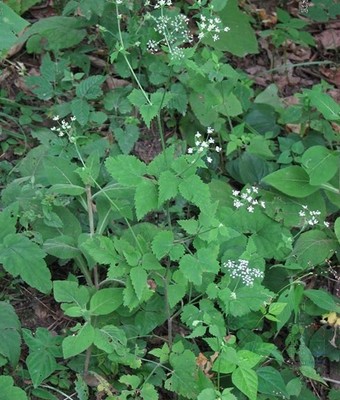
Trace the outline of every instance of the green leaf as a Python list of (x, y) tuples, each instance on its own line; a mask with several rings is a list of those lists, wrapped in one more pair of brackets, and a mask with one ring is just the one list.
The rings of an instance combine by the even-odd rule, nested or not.
[(84, 193), (85, 193), (85, 188), (77, 185), (66, 183), (60, 183), (52, 186), (49, 190), (51, 192), (57, 194), (61, 194), (73, 196), (78, 196)]
[(127, 155), (120, 155), (116, 157), (111, 157), (106, 160), (105, 165), (108, 171), (113, 178), (118, 182), (124, 185), (132, 186), (136, 186), (144, 180), (143, 175), (146, 174), (146, 165), (142, 161), (138, 160), (135, 156)]
[(30, 353), (26, 359), (26, 364), (34, 387), (36, 388), (57, 369), (58, 365), (53, 355), (46, 351), (35, 351)]
[(314, 304), (323, 309), (330, 312), (339, 310), (339, 305), (336, 304), (331, 294), (321, 289), (315, 290), (317, 289), (308, 289), (304, 291), (304, 295), (310, 299)]
[(1, 300), (0, 305), (0, 354), (7, 358), (12, 366), (12, 368), (16, 366), (19, 360), (21, 349), (21, 340), (19, 332), (20, 326), (20, 322), (17, 316), (13, 307), (9, 304)]
[(93, 315), (105, 315), (109, 314), (115, 310), (122, 305), (123, 301), (123, 289), (119, 288), (106, 288), (98, 290), (91, 298), (90, 303), (90, 313)]
[(144, 291), (146, 290), (148, 286), (147, 283), (147, 279), (148, 275), (142, 267), (138, 266), (137, 267), (133, 267), (130, 271), (130, 278), (136, 295), (139, 301), (142, 299)]
[(123, 153), (124, 154), (129, 154), (132, 150), (139, 137), (140, 133), (138, 126), (134, 125), (127, 125), (124, 130), (120, 128), (117, 128), (113, 130), (115, 138), (116, 138), (119, 146)]
[(147, 100), (142, 91), (138, 89), (133, 89), (132, 91), (127, 98), (128, 98), (132, 105), (133, 105), (138, 108), (139, 108), (147, 102)]
[(179, 190), (181, 194), (187, 201), (191, 202), (199, 207), (202, 211), (206, 211), (208, 214), (211, 207), (211, 200), (209, 186), (203, 182), (201, 178), (197, 175), (193, 175), (195, 176), (190, 176), (182, 180), (179, 186)]
[(77, 374), (77, 379), (75, 382), (75, 388), (77, 395), (78, 400), (88, 400), (89, 398), (89, 388), (81, 374)]
[(232, 374), (232, 381), (235, 386), (251, 400), (256, 400), (257, 396), (258, 386), (258, 379), (257, 375), (255, 371), (251, 369), (242, 367), (238, 367)]
[(258, 391), (264, 394), (271, 395), (275, 394), (276, 397), (289, 398), (286, 388), (285, 383), (281, 375), (278, 370), (274, 368), (269, 366), (259, 368), (256, 372), (258, 377)]
[(1, 228), (0, 233), (0, 241), (4, 241), (2, 240), (7, 236), (11, 234), (15, 234), (16, 230), (16, 226), (17, 218), (15, 217), (14, 216), (9, 208), (7, 208), (0, 212), (0, 224)]
[(2, 2), (0, 2), (0, 35), (1, 39), (0, 44), (0, 59), (1, 57), (1, 53), (4, 53), (8, 50), (14, 45), (15, 45), (18, 39), (17, 34), (19, 34), (23, 29), (29, 25), (29, 22), (19, 16), (17, 10), (17, 13), (15, 12), (8, 6)]
[(84, 98), (88, 100), (92, 100), (96, 99), (102, 95), (102, 90), (100, 87), (101, 84), (103, 84), (106, 78), (105, 76), (97, 75), (92, 75), (81, 82), (77, 85), (76, 90), (76, 95), (82, 98)]
[(3, 265), (4, 269), (14, 277), (20, 276), (25, 282), (43, 293), (48, 293), (52, 287), (50, 272), (45, 263), (44, 258), (46, 254), (38, 245), (28, 239), (27, 237), (20, 234), (10, 234), (5, 237), (2, 244), (0, 244), (0, 261)]
[(1, 399), (4, 400), (28, 400), (25, 391), (15, 386), (13, 386), (14, 382), (12, 378), (9, 376), (0, 376), (0, 385)]
[(40, 53), (44, 50), (59, 51), (59, 50), (71, 47), (81, 42), (86, 35), (86, 30), (84, 29), (87, 25), (89, 23), (82, 18), (75, 17), (53, 16), (55, 17), (43, 18), (41, 19), (28, 28), (21, 38), (22, 42), (28, 39), (27, 44), (27, 49), (29, 53), (35, 52)]
[(324, 146), (312, 146), (306, 150), (306, 152), (302, 155), (301, 162), (304, 168), (309, 176), (311, 185), (321, 185), (327, 182), (335, 175), (339, 168), (339, 156), (333, 153)]
[(176, 393), (185, 397), (191, 399), (197, 398), (198, 392), (198, 383), (196, 379), (197, 373), (196, 357), (195, 357), (194, 353), (189, 350), (184, 350), (184, 352), (180, 354), (172, 353), (170, 355), (170, 363), (173, 369), (172, 375), (165, 383), (165, 388)]
[(90, 297), (88, 290), (85, 286), (78, 287), (78, 283), (71, 281), (53, 281), (53, 287), (54, 297), (57, 302), (73, 303), (77, 304), (80, 308), (84, 308), (88, 302)]
[(279, 170), (272, 173), (267, 176), (261, 181), (272, 186), (287, 195), (300, 198), (308, 196), (318, 190), (318, 188), (309, 184), (309, 175), (301, 167), (297, 166), (291, 166)]
[(74, 238), (64, 235), (58, 236), (54, 238), (46, 240), (43, 245), (43, 248), (46, 253), (54, 256), (61, 259), (68, 259), (75, 258), (80, 255), (80, 251), (77, 247), (74, 242)]
[(172, 199), (170, 198), (175, 198), (178, 192), (178, 187), (180, 180), (180, 178), (176, 176), (173, 172), (172, 172), (168, 170), (164, 171), (160, 174), (158, 182), (159, 186), (159, 198), (158, 205), (160, 206), (166, 201)]
[(335, 220), (334, 227), (334, 231), (337, 238), (340, 244), (340, 217), (339, 217)]
[(141, 183), (137, 186), (135, 194), (135, 204), (137, 219), (140, 220), (149, 212), (153, 210), (157, 210), (158, 206), (158, 196), (157, 187), (155, 183), (150, 179), (144, 178)]
[(115, 352), (119, 354), (125, 354), (126, 350), (127, 340), (124, 330), (117, 327), (113, 325), (108, 325), (101, 328), (96, 328), (95, 331), (94, 345), (108, 354)]
[(91, 256), (97, 263), (102, 264), (106, 264), (110, 265), (115, 266), (120, 259), (115, 248), (113, 240), (111, 238), (102, 236), (93, 236), (81, 244), (80, 247), (83, 251)]
[(162, 231), (156, 235), (152, 243), (152, 250), (156, 257), (160, 260), (169, 253), (171, 249), (174, 245), (173, 243), (174, 237), (173, 233), (170, 231)]
[(149, 383), (144, 383), (140, 392), (143, 400), (158, 400), (159, 398), (158, 393), (153, 385)]
[(321, 376), (316, 372), (314, 368), (307, 366), (301, 366), (299, 369), (303, 376), (305, 376), (305, 377), (316, 381), (325, 384), (323, 385), (327, 385), (327, 384)]
[(311, 105), (315, 107), (320, 112), (321, 112), (325, 119), (332, 121), (340, 120), (340, 106), (328, 94), (317, 91), (309, 91), (308, 96), (310, 100)]
[(208, 43), (215, 48), (224, 52), (227, 51), (237, 56), (242, 57), (249, 53), (258, 53), (258, 46), (255, 33), (249, 22), (249, 17), (239, 9), (237, 0), (229, 0), (223, 10), (218, 13), (224, 27), (229, 27), (230, 31), (226, 33), (224, 32), (219, 34), (220, 38), (214, 43), (211, 38)]
[(65, 359), (75, 356), (81, 353), (87, 349), (93, 343), (94, 337), (95, 332), (93, 326), (87, 321), (80, 329), (76, 334), (67, 337), (63, 340), (62, 345), (63, 355)]
[(73, 116), (75, 116), (77, 120), (81, 126), (85, 126), (88, 123), (90, 114), (90, 106), (88, 102), (84, 99), (80, 98), (75, 98), (71, 103), (71, 109)]
[(315, 229), (310, 231), (302, 233), (296, 242), (292, 254), (292, 259), (289, 259), (288, 265), (292, 262), (298, 262), (302, 268), (307, 268), (324, 263), (326, 259), (332, 256), (332, 255), (336, 249), (337, 245), (335, 240), (330, 238), (324, 232)]

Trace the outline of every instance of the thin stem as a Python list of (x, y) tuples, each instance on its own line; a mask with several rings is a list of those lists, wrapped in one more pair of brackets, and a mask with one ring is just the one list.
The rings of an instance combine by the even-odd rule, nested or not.
[(94, 283), (92, 281), (91, 275), (87, 266), (82, 256), (81, 255), (75, 258), (76, 263), (80, 269), (85, 278), (86, 282), (88, 286), (93, 287), (94, 285)]
[[(40, 387), (52, 390), (56, 392), (65, 397), (65, 399), (72, 400), (74, 400), (74, 398), (69, 396), (65, 393), (58, 389), (48, 385), (40, 385)], [(71, 396), (73, 396), (77, 393), (75, 393)]]
[[(89, 222), (90, 235), (91, 239), (93, 237), (95, 232), (94, 225), (93, 205), (92, 200), (91, 186), (86, 184), (87, 209)], [(93, 269), (93, 274), (95, 287), (98, 289), (99, 287), (98, 266), (96, 264)]]
[(91, 360), (92, 348), (92, 344), (91, 346), (87, 348), (86, 353), (84, 364), (84, 374), (87, 374), (89, 370), (90, 360)]

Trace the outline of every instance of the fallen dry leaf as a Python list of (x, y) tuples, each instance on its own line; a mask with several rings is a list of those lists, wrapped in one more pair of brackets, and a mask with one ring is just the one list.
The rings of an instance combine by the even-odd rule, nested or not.
[(317, 41), (320, 43), (323, 48), (328, 50), (331, 49), (336, 49), (340, 47), (340, 30), (336, 29), (328, 29), (317, 35), (316, 36)]

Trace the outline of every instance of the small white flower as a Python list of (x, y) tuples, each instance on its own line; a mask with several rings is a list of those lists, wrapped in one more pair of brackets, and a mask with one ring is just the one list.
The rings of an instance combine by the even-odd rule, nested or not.
[(230, 30), (230, 28), (229, 27), (225, 27), (224, 30), (224, 32), (229, 32)]
[(206, 141), (202, 141), (201, 143), (201, 147), (206, 148), (210, 147), (209, 146), (207, 142)]
[(240, 193), (241, 192), (237, 190), (233, 190), (232, 193), (233, 196), (238, 196)]
[(195, 141), (195, 146), (198, 146), (196, 147), (200, 146), (201, 142), (199, 141)]
[(212, 158), (211, 157), (207, 157), (207, 162), (210, 163), (212, 162)]
[(266, 208), (265, 202), (264, 201), (260, 201), (260, 205), (262, 208)]
[(215, 147), (215, 151), (219, 153), (219, 151), (220, 153), (222, 149), (220, 148), (222, 147), (217, 146)]
[(74, 116), (72, 116), (71, 119), (72, 122), (76, 121), (76, 117)]
[(200, 138), (202, 136), (200, 132), (197, 132), (195, 135), (196, 138)]
[(323, 222), (326, 227), (329, 228), (330, 227), (330, 223), (326, 221)]
[(212, 134), (214, 131), (214, 129), (210, 127), (208, 127), (207, 130), (207, 134)]
[(249, 213), (253, 213), (254, 211), (254, 207), (252, 206), (248, 206), (247, 209)]
[(243, 206), (244, 205), (241, 201), (237, 199), (238, 200), (234, 200), (233, 204), (236, 209), (237, 207), (237, 209)]
[(60, 118), (60, 116), (58, 115), (54, 116), (53, 119), (54, 121), (58, 121)]
[(213, 138), (209, 138), (208, 141), (209, 144), (214, 144), (215, 142)]
[(187, 154), (193, 154), (193, 148), (188, 148), (187, 152), (189, 153)]
[(215, 33), (212, 37), (212, 38), (214, 42), (219, 40), (219, 36), (216, 34)]
[(300, 210), (302, 211), (299, 211), (299, 216), (301, 217), (305, 217), (305, 215), (306, 215), (304, 211)]
[(51, 126), (51, 131), (56, 131), (57, 128), (54, 126), (52, 128)]

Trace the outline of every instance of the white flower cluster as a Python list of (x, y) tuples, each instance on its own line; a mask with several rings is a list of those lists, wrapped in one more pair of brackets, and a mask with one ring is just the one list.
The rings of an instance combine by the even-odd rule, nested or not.
[[(195, 135), (195, 148), (188, 148), (187, 151), (188, 154), (201, 153), (205, 151), (211, 150), (215, 151), (218, 153), (222, 152), (221, 151), (221, 147), (215, 145), (215, 140), (208, 136), (214, 132), (214, 129), (208, 126), (207, 131), (208, 138), (207, 140), (203, 140), (202, 138), (202, 134), (198, 131)], [(210, 163), (212, 162), (212, 158), (209, 156), (207, 156), (206, 160), (209, 164)]]
[[(302, 209), (299, 212), (299, 216), (304, 218), (304, 223), (308, 225), (313, 226), (317, 225), (319, 222), (318, 218), (317, 217), (321, 215), (321, 212), (318, 210), (312, 211), (308, 210), (308, 206), (306, 205), (302, 205)], [(325, 227), (329, 227), (329, 223), (328, 222), (324, 222)]]
[[(176, 59), (180, 59), (184, 57), (184, 51), (180, 46), (193, 43), (194, 38), (189, 27), (189, 18), (183, 14), (174, 15), (173, 13), (165, 14), (166, 8), (172, 6), (172, 0), (157, 0), (153, 8), (161, 10), (161, 15), (157, 17), (150, 14), (147, 16), (155, 21), (155, 31), (163, 37), (157, 41), (150, 39), (147, 44), (147, 48), (149, 52), (154, 53), (158, 52), (162, 46), (166, 46), (168, 48), (171, 58)], [(227, 32), (231, 29), (228, 27), (223, 27), (221, 19), (218, 17), (207, 17), (204, 15), (200, 15), (200, 21), (198, 24), (199, 31), (198, 38), (199, 41), (210, 34), (214, 41), (218, 41), (220, 32)], [(151, 5), (149, 0), (146, 0), (144, 5), (149, 6)]]
[(249, 261), (241, 259), (240, 258), (237, 262), (229, 260), (223, 264), (223, 267), (229, 269), (231, 278), (241, 278), (242, 283), (247, 286), (253, 286), (255, 279), (259, 278), (263, 279), (264, 275), (263, 272), (256, 268), (249, 268)]
[[(50, 131), (57, 132), (59, 137), (62, 137), (66, 135), (69, 136), (71, 142), (71, 138), (70, 134), (72, 127), (72, 125), (68, 122), (63, 119), (60, 123), (60, 117), (61, 116), (57, 115), (52, 118), (54, 122), (55, 121), (58, 121), (59, 127), (53, 126)], [(76, 117), (74, 116), (73, 115), (70, 119), (71, 123), (72, 122), (76, 121)]]
[(237, 190), (233, 190), (232, 193), (233, 197), (234, 195), (234, 200), (233, 204), (237, 209), (242, 207), (246, 207), (249, 213), (253, 213), (255, 209), (255, 207), (258, 207), (265, 208), (266, 206), (264, 201), (260, 201), (257, 199), (258, 195), (258, 188), (255, 186), (251, 186), (253, 187), (248, 188), (242, 193)]
[(220, 40), (219, 39), (219, 34), (224, 31), (225, 32), (231, 31), (229, 27), (223, 27), (221, 19), (219, 17), (215, 17), (207, 18), (206, 16), (202, 15), (200, 17), (200, 21), (198, 24), (199, 30), (198, 39), (200, 40), (207, 36), (207, 35), (211, 35), (213, 40), (214, 41)]

